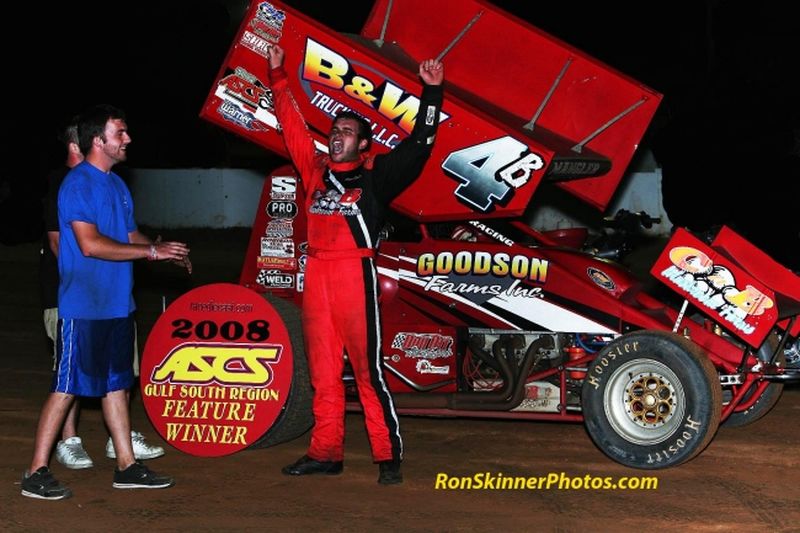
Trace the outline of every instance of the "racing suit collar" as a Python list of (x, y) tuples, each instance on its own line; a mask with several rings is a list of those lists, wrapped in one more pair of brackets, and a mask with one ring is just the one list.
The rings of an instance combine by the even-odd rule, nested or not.
[(369, 154), (365, 153), (359, 154), (359, 158), (351, 161), (339, 162), (328, 161), (328, 167), (335, 172), (339, 172), (352, 170), (357, 168), (363, 165), (369, 158)]

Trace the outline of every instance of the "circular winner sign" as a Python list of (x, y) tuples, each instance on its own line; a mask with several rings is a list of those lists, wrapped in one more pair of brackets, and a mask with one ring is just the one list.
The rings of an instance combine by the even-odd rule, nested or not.
[(276, 420), (287, 399), (292, 380), (293, 362), (292, 346), (283, 320), (261, 295), (238, 285), (221, 283), (199, 287), (178, 298), (158, 319), (147, 340), (141, 363), (140, 382), (144, 406), (152, 423), (165, 440), (182, 451), (199, 456), (220, 456), (233, 453), (249, 446), (263, 436)]

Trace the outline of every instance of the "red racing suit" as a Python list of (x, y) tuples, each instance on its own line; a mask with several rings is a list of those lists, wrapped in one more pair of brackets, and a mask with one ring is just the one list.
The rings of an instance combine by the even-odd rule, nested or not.
[(308, 229), (308, 253), (304, 285), (303, 326), (312, 384), (314, 388), (313, 411), (315, 419), (308, 456), (318, 461), (342, 461), (344, 454), (344, 428), (345, 392), (342, 377), (345, 351), (353, 370), (362, 406), (374, 461), (402, 460), (402, 443), (397, 415), (381, 370), (381, 333), (378, 306), (377, 276), (374, 264), (375, 248), (389, 203), (419, 176), (430, 155), (440, 115), (443, 91), (441, 86), (424, 86), (417, 119), (411, 134), (388, 153), (345, 163), (333, 163), (326, 154), (319, 153), (291, 94), (284, 68), (269, 71), (276, 115), (283, 130), (284, 140), (292, 161), (299, 172)]

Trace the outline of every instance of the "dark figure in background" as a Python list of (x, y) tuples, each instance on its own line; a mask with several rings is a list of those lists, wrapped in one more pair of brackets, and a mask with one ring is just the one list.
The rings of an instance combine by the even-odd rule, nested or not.
[(379, 484), (394, 484), (402, 482), (400, 467), (403, 452), (397, 415), (381, 369), (381, 334), (377, 298), (377, 279), (374, 260), (378, 237), (389, 203), (418, 177), (430, 156), (442, 106), (444, 70), (440, 61), (431, 59), (420, 63), (419, 75), (424, 83), (417, 120), (411, 134), (386, 155), (368, 156), (372, 130), (366, 120), (352, 112), (340, 113), (334, 121), (328, 139), (328, 154), (317, 153), (314, 142), (288, 88), (287, 75), (283, 68), (284, 52), (277, 44), (269, 49), (270, 77), (276, 112), (290, 156), (300, 175), (308, 221), (308, 258), (305, 277), (303, 323), (312, 384), (315, 390), (313, 405), (315, 421), (307, 454), (281, 471), (287, 475), (338, 474), (343, 470), (345, 393), (342, 375), (345, 351), (353, 368), (374, 459), (379, 465)]

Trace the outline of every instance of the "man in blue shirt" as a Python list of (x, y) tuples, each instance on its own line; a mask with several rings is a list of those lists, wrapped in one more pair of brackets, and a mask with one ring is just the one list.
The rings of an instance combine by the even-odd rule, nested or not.
[[(60, 139), (66, 151), (65, 164), (49, 173), (47, 181), (48, 189), (44, 204), (44, 217), (45, 228), (40, 265), (40, 284), (43, 309), (43, 318), (46, 334), (53, 341), (54, 371), (56, 358), (55, 349), (57, 337), (59, 275), (57, 260), (60, 234), (57, 202), (60, 186), (69, 171), (84, 160), (84, 154), (80, 151), (76, 118), (66, 127)], [(72, 469), (90, 468), (95, 464), (84, 448), (82, 440), (77, 434), (80, 406), (80, 401), (76, 398), (72, 405), (61, 430), (62, 439), (56, 444), (55, 457), (57, 461)], [(132, 441), (135, 459), (152, 459), (164, 455), (164, 447), (149, 444), (142, 433), (132, 430)], [(134, 322), (134, 376), (138, 375), (137, 358), (136, 327)], [(116, 458), (112, 440), (109, 436), (106, 446), (106, 455), (110, 458)]]
[(60, 280), (58, 297), (59, 313), (57, 344), (57, 363), (50, 394), (43, 407), (38, 424), (32, 462), (22, 481), (22, 494), (29, 497), (56, 500), (71, 496), (71, 491), (56, 480), (47, 466), (52, 448), (75, 396), (101, 397), (102, 410), (114, 444), (117, 463), (113, 484), (114, 488), (166, 488), (175, 484), (172, 478), (155, 474), (134, 458), (126, 393), (134, 381), (132, 362), (133, 342), (133, 260), (139, 259), (176, 261), (187, 264), (188, 246), (178, 242), (154, 242), (140, 232), (134, 222), (132, 198), (126, 184), (110, 170), (115, 164), (126, 160), (130, 139), (123, 111), (110, 106), (100, 104), (80, 115), (78, 126), (80, 148), (87, 158), (68, 173), (59, 191), (58, 201), (60, 237), (58, 259)]

